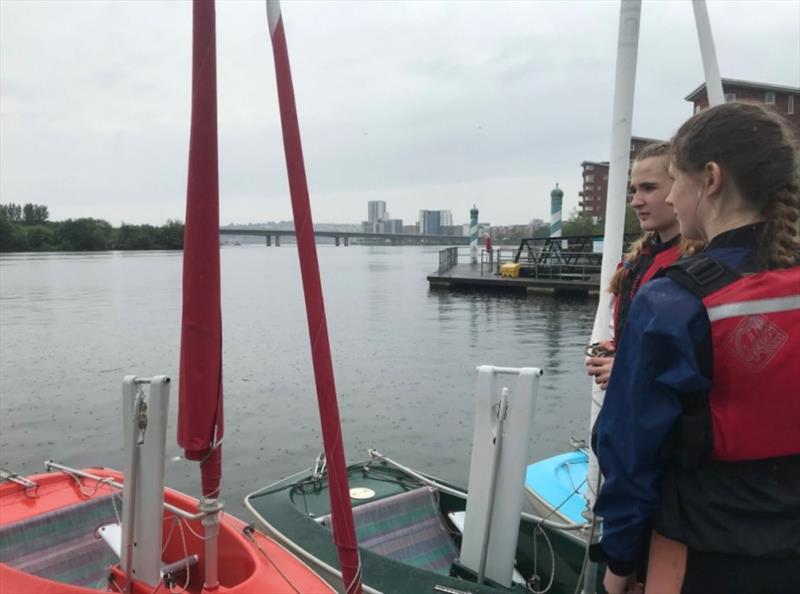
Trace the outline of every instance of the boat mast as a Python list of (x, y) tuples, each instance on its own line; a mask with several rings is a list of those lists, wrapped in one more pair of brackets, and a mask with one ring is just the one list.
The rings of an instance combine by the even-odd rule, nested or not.
[(333, 533), (338, 552), (346, 594), (361, 594), (361, 567), (353, 520), (332, 362), (309, 196), (286, 39), (278, 0), (267, 0), (267, 15), (275, 65), (283, 139), (305, 302), (323, 439), (327, 462)]
[[(592, 343), (608, 339), (611, 317), (610, 294), (606, 289), (621, 257), (624, 232), (624, 225), (632, 126), (632, 117), (641, 9), (641, 0), (622, 0), (620, 13), (612, 127), (612, 141), (600, 286), (600, 296), (591, 339)], [(724, 103), (724, 96), (707, 8), (705, 0), (692, 0), (704, 71), (709, 106)], [(594, 452), (590, 449), (587, 473), (587, 511), (593, 518), (593, 508), (597, 497), (600, 480), (599, 466)], [(594, 426), (606, 393), (593, 381), (590, 430)], [(595, 592), (597, 566), (590, 564), (584, 583), (584, 594)]]
[[(598, 307), (596, 312), (591, 339), (592, 343), (610, 340), (611, 304), (611, 295), (607, 288), (622, 256), (626, 200), (628, 192), (628, 172), (630, 163), (633, 107), (641, 10), (641, 0), (622, 0), (620, 9), (611, 134), (610, 160)], [(592, 515), (600, 478), (600, 471), (596, 456), (590, 449), (587, 471), (587, 511)], [(594, 426), (605, 396), (605, 392), (592, 380), (590, 427)], [(584, 593), (589, 594), (595, 591), (597, 569), (595, 564), (590, 564), (584, 583)]]
[(710, 107), (724, 103), (724, 95), (711, 27), (707, 6), (705, 0), (693, 0), (692, 4), (694, 13), (702, 60), (706, 85), (707, 95)]
[(205, 556), (204, 561), (205, 573), (204, 590), (212, 591), (218, 587), (218, 542), (219, 526), (223, 505), (219, 495), (221, 485), (223, 424), (222, 385), (222, 337), (219, 238), (219, 204), (215, 24), (215, 0), (193, 0), (192, 102), (183, 261), (183, 300), (181, 338), (178, 424), (178, 444), (185, 449), (185, 459), (199, 461), (203, 496), (199, 508), (203, 515)]

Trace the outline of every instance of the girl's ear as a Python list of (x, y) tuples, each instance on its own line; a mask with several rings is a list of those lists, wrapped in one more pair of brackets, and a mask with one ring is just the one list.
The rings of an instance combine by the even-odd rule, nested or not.
[(722, 187), (722, 179), (723, 173), (718, 163), (712, 161), (707, 163), (704, 168), (704, 193), (709, 196), (715, 195), (719, 193)]

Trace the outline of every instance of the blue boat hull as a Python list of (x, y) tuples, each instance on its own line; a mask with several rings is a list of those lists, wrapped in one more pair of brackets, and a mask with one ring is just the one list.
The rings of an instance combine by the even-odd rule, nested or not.
[(588, 462), (588, 456), (585, 450), (576, 450), (536, 462), (527, 467), (525, 481), (526, 495), (540, 514), (545, 515), (551, 514), (563, 521), (575, 523), (583, 523), (587, 520), (582, 515), (585, 509), (584, 495), (587, 488), (586, 478)]

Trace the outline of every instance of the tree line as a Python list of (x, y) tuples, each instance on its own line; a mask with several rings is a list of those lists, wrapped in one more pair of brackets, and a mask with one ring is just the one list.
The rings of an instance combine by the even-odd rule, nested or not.
[(105, 220), (92, 218), (80, 218), (54, 222), (49, 220), (48, 206), (32, 204), (21, 205), (9, 203), (0, 205), (0, 251), (6, 252), (23, 251), (93, 251), (116, 250), (178, 250), (183, 248), (184, 223), (170, 219), (163, 226), (123, 224), (115, 228)]

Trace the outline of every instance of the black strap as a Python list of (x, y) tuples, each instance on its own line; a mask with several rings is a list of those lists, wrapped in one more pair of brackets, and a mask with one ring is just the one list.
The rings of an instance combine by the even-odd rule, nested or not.
[(687, 289), (701, 300), (708, 296), (742, 278), (741, 274), (724, 264), (707, 256), (700, 255), (677, 261), (669, 267), (663, 270), (663, 274)]

